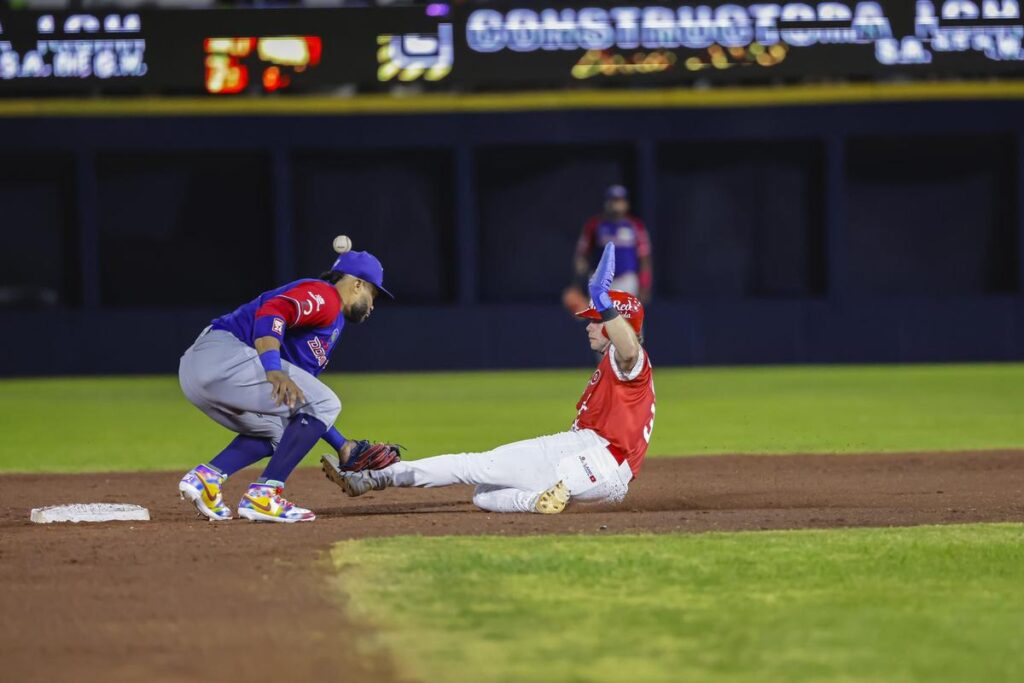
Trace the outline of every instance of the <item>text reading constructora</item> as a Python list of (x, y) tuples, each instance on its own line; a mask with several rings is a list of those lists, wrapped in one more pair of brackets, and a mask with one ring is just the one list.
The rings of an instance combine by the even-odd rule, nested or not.
[[(705, 48), (715, 43), (724, 47), (741, 47), (756, 42), (767, 45), (783, 42), (796, 47), (824, 44), (869, 43), (893, 37), (892, 27), (881, 2), (823, 2), (815, 5), (804, 3), (784, 3), (726, 4), (718, 6), (639, 6), (529, 9), (519, 8), (506, 10), (482, 9), (473, 11), (466, 21), (466, 39), (470, 50), (483, 53), (502, 51), (573, 50)], [(986, 0), (980, 3), (952, 0), (938, 4), (922, 0), (915, 4), (915, 33), (934, 31), (940, 20), (998, 22), (1006, 29), (1006, 22), (1020, 19), (1019, 4), (1013, 0)], [(981, 23), (977, 28), (992, 28)]]

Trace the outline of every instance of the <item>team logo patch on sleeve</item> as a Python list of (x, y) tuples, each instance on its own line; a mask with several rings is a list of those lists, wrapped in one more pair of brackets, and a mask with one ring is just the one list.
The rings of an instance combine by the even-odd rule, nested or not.
[(285, 322), (282, 318), (278, 318), (274, 317), (272, 324), (272, 331), (277, 334), (283, 335), (285, 327)]

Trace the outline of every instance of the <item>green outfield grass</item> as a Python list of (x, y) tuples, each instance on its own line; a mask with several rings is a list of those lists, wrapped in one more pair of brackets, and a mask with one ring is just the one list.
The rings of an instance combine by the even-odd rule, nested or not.
[[(658, 409), (651, 455), (687, 454), (886, 451), (1024, 447), (1024, 364), (990, 365), (656, 369)], [(5, 427), (0, 444), (0, 471), (61, 471), (179, 469), (209, 458), (227, 443), (230, 435), (192, 407), (181, 394), (174, 377), (22, 379), (0, 381), (0, 408)], [(441, 453), (487, 449), (508, 441), (565, 430), (574, 418), (575, 403), (591, 373), (586, 369), (560, 371), (398, 374), (327, 374), (324, 379), (339, 393), (344, 407), (338, 427), (349, 436), (403, 442), (413, 458)]]
[(1007, 524), (874, 530), (807, 531), (651, 536), (615, 536), (388, 538), (340, 543), (332, 554), (350, 617), (371, 623), (376, 629), (361, 648), (388, 647), (402, 672), (429, 683), (541, 681), (755, 683), (773, 682), (1008, 683), (1024, 680), (1024, 526)]

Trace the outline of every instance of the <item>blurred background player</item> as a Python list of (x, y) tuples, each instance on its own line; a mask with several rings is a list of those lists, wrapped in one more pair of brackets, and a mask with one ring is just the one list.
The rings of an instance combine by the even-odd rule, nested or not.
[(179, 370), (180, 385), (188, 400), (215, 421), (239, 435), (217, 456), (187, 473), (178, 484), (181, 496), (194, 504), (199, 513), (214, 521), (231, 519), (231, 510), (223, 501), (221, 486), (230, 475), (264, 458), (271, 458), (259, 479), (249, 487), (239, 503), (238, 514), (253, 521), (294, 522), (315, 520), (315, 514), (288, 501), (282, 495), (286, 478), (319, 439), (324, 439), (338, 452), (341, 463), (349, 460), (354, 444), (346, 440), (333, 425), (342, 407), (337, 395), (316, 377), (325, 369), (346, 322), (361, 323), (371, 315), (378, 292), (384, 291), (382, 265), (371, 253), (349, 251), (340, 255), (330, 270), (317, 279), (300, 279), (264, 293), (227, 315), (215, 319), (183, 355)]
[(577, 244), (574, 262), (574, 271), (580, 291), (584, 291), (592, 266), (608, 243), (615, 245), (615, 278), (611, 285), (612, 289), (627, 292), (638, 297), (644, 305), (650, 301), (652, 282), (652, 268), (651, 245), (644, 222), (629, 213), (630, 207), (628, 193), (623, 185), (612, 185), (606, 189), (603, 213), (595, 215), (586, 221)]
[(435, 487), (456, 484), (476, 484), (473, 502), (482, 509), (494, 512), (535, 512), (549, 514), (560, 513), (571, 499), (587, 502), (617, 502), (626, 495), (629, 482), (640, 472), (654, 427), (655, 401), (652, 366), (642, 346), (643, 304), (628, 292), (609, 291), (615, 271), (616, 248), (608, 243), (588, 287), (593, 306), (577, 314), (588, 319), (587, 332), (591, 349), (603, 356), (578, 403), (576, 417), (569, 431), (505, 445), (484, 453), (442, 455), (411, 462), (400, 462), (381, 469), (344, 472), (334, 456), (324, 455), (321, 460), (325, 474), (351, 496), (389, 487)]

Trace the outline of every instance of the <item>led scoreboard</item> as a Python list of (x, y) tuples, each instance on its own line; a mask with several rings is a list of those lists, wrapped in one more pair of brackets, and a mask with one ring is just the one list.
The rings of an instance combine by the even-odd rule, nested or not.
[(52, 15), (13, 14), (0, 19), (0, 81), (7, 82), (49, 84), (63, 81), (80, 82), (90, 81), (101, 82), (116, 80), (137, 81), (145, 77), (148, 69), (145, 59), (146, 41), (142, 32), (142, 24), (138, 14), (113, 14), (103, 15), (73, 14), (59, 17)]
[(446, 63), (448, 68), (431, 70), (433, 78), (451, 71), (451, 33), (447, 28), (447, 52), (441, 56), (438, 21), (418, 7), (276, 10), (156, 10), (133, 12), (56, 13), (20, 11), (0, 12), (0, 94), (128, 93), (237, 95), (246, 93), (323, 92), (349, 85), (368, 90), (384, 88), (389, 81), (419, 74), (419, 63)]

